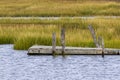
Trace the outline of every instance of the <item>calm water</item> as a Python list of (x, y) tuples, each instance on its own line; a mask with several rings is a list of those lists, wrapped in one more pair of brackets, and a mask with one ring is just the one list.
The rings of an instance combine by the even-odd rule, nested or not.
[(27, 51), (21, 51), (13, 50), (13, 45), (0, 45), (0, 80), (120, 80), (120, 56), (105, 56), (104, 60), (101, 56), (68, 56), (65, 58), (61, 57), (61, 56), (54, 58), (51, 56), (29, 56), (27, 55)]

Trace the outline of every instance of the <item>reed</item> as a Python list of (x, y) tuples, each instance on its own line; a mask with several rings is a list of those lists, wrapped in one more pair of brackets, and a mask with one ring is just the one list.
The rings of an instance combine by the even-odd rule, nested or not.
[(0, 44), (14, 44), (14, 49), (25, 50), (32, 46), (33, 45), (52, 45), (52, 33), (55, 32), (56, 32), (57, 40), (57, 45), (60, 45), (60, 29), (64, 27), (66, 31), (66, 46), (71, 46), (88, 47), (95, 47), (92, 37), (89, 30), (88, 29), (88, 25), (92, 25), (93, 26), (95, 30), (97, 35), (99, 35), (103, 37), (105, 41), (105, 47), (112, 48), (120, 48), (120, 27), (120, 19), (105, 19), (101, 18), (103, 19), (69, 19), (51, 20), (29, 20), (29, 22), (24, 20), (14, 21), (14, 20), (9, 23), (8, 20), (2, 20), (4, 21), (0, 23)]
[(120, 16), (120, 5), (119, 0), (16, 0), (18, 1), (14, 0), (0, 0), (0, 16), (12, 16), (16, 17), (20, 16), (18, 17), (24, 16), (28, 17), (29, 16), (43, 16), (41, 17), (50, 16), (99, 16), (97, 15), (102, 16)]

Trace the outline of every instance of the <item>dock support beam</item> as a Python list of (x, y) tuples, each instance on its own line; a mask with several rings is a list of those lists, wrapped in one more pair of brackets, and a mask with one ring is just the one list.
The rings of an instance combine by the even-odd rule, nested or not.
[(52, 36), (52, 52), (54, 56), (56, 52), (56, 33), (53, 33)]
[(65, 51), (65, 29), (63, 27), (61, 30), (61, 41), (62, 51), (62, 55), (64, 55)]

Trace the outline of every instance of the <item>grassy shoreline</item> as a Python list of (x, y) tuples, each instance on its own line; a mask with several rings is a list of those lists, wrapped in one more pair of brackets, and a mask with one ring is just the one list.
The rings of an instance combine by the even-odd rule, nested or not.
[(59, 17), (60, 16), (120, 16), (120, 1), (116, 0), (110, 0), (112, 1), (104, 0), (98, 0), (100, 1), (94, 0), (58, 0), (60, 1), (56, 0), (16, 0), (18, 1), (14, 0), (0, 0), (0, 16), (3, 17), (11, 17), (32, 16), (36, 17), (39, 16), (44, 17), (49, 16), (47, 17), (52, 16), (54, 17), (57, 16)]
[(101, 18), (103, 19), (68, 19), (50, 20), (40, 20), (34, 19), (24, 20), (20, 19), (22, 20), (0, 20), (0, 44), (14, 44), (14, 49), (22, 50), (26, 50), (31, 46), (35, 44), (42, 45), (51, 45), (52, 36), (52, 32), (56, 32), (57, 38), (57, 45), (60, 45), (60, 30), (63, 26), (66, 30), (66, 45), (68, 46), (72, 46), (89, 47), (95, 47), (95, 46), (92, 39), (91, 35), (88, 29), (88, 25), (92, 25), (94, 27), (97, 34), (98, 35), (103, 36), (103, 37), (105, 40), (105, 47), (112, 48), (120, 48), (120, 27), (120, 19), (107, 19)]
[[(99, 20), (95, 22), (102, 22), (106, 23), (107, 22), (108, 23), (112, 21), (114, 21), (114, 23), (115, 23), (119, 22), (120, 20), (120, 18), (109, 18), (99, 17), (97, 18), (88, 18), (84, 19), (80, 18), (81, 19), (77, 18), (73, 19), (71, 18), (67, 18), (53, 19), (8, 19), (10, 18), (6, 19), (0, 19), (0, 24), (42, 24), (47, 25), (51, 24), (55, 25), (70, 24), (78, 24), (78, 25), (82, 23), (80, 22), (87, 22), (85, 21), (90, 22), (97, 20)], [(115, 22), (116, 20), (117, 22)]]

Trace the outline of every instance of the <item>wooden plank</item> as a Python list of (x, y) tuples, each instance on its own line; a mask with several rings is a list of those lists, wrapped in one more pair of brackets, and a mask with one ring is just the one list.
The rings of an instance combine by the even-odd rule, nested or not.
[(65, 29), (63, 27), (61, 30), (61, 41), (62, 51), (63, 56), (65, 52)]
[[(65, 50), (65, 55), (101, 55), (102, 53), (102, 48), (88, 48), (74, 47), (66, 47)], [(35, 54), (40, 55), (53, 55), (52, 52), (52, 46), (33, 46), (29, 48), (28, 53), (30, 55), (37, 55)], [(118, 55), (118, 50), (120, 54), (120, 49), (115, 49), (105, 48), (104, 51), (105, 49), (104, 55)], [(62, 51), (62, 47), (58, 46), (56, 46), (56, 53), (59, 55), (64, 55), (60, 52)]]
[(53, 33), (52, 36), (52, 52), (54, 56), (56, 52), (56, 33)]
[(92, 26), (89, 25), (88, 27), (92, 35), (92, 37), (97, 48), (98, 47), (99, 49), (99, 46), (96, 36), (95, 32)]
[(120, 52), (120, 49), (114, 49), (108, 48), (104, 48), (104, 52), (105, 50), (104, 54), (112, 54), (110, 55), (114, 54), (118, 55), (118, 52)]
[[(85, 54), (101, 54), (102, 52), (102, 48), (88, 48), (74, 47), (66, 47), (65, 50), (65, 55), (78, 55), (82, 54), (80, 55)], [(44, 55), (51, 54), (52, 56), (52, 46), (32, 46), (30, 49), (29, 47), (28, 54), (34, 54), (32, 55), (37, 54), (46, 54)], [(62, 47), (58, 46), (56, 46), (56, 53), (59, 55), (64, 55), (60, 52), (62, 51)]]
[[(98, 54), (96, 53), (101, 54), (102, 53), (102, 49), (100, 48), (86, 48), (72, 47), (67, 47), (65, 48), (66, 54)], [(34, 53), (34, 51), (35, 50), (38, 50), (36, 49), (40, 50), (41, 53), (40, 53), (37, 52), (39, 51), (35, 51), (35, 52), (39, 53), (38, 54), (45, 53), (43, 54), (47, 54), (50, 53), (48, 54), (52, 53), (52, 49), (51, 48), (53, 47), (49, 46), (34, 46), (29, 49), (29, 53)], [(59, 54), (61, 54), (61, 50), (62, 50), (60, 46), (57, 46), (56, 48), (56, 52)]]

